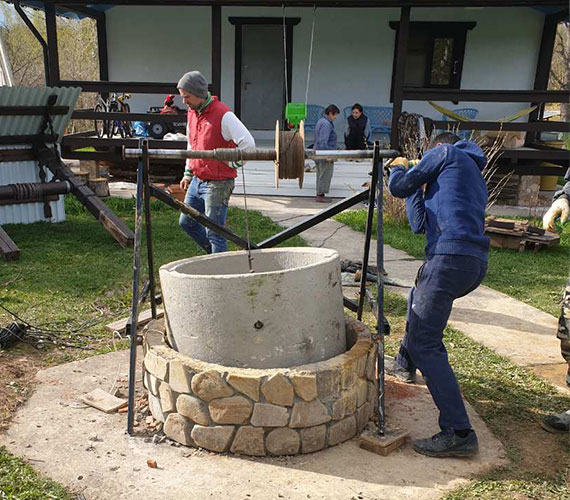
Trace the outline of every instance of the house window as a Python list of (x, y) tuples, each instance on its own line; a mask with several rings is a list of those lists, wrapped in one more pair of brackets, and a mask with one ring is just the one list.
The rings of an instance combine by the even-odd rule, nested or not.
[[(460, 87), (467, 32), (474, 27), (476, 23), (450, 22), (411, 22), (406, 56), (405, 75), (405, 87), (426, 88), (442, 88), (459, 89)], [(394, 76), (394, 70), (396, 66), (396, 58), (399, 22), (391, 22), (390, 26), (396, 30), (396, 40), (393, 64), (392, 81)]]

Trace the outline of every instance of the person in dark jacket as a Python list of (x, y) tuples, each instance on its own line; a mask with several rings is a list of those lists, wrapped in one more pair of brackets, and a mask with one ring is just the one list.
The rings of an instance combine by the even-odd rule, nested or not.
[(344, 134), (345, 142), (345, 146), (347, 150), (361, 150), (367, 148), (368, 138), (370, 134), (370, 120), (363, 112), (363, 108), (360, 104), (355, 103), (352, 108), (352, 112), (346, 122)]
[(427, 152), (417, 166), (408, 169), (409, 163), (404, 157), (394, 160), (389, 180), (389, 189), (393, 196), (406, 199), (406, 211), (413, 233), (425, 233), (427, 240), (425, 261), (418, 272), (415, 286), (409, 293), (406, 330), (399, 352), (391, 368), (395, 375), (413, 380), (417, 368), (422, 372), (429, 390), (440, 412), (439, 421), (441, 432), (429, 438), (414, 440), (414, 450), (425, 455), (437, 457), (469, 457), (478, 453), (478, 439), (469, 421), (454, 373), (449, 363), (443, 340), (443, 332), (449, 318), (454, 300), (469, 293), (477, 288), (486, 274), (489, 245), (489, 239), (484, 233), (485, 208), (488, 200), (487, 186), (481, 172), (488, 162), (481, 148), (473, 142), (463, 141), (451, 133), (442, 133), (431, 141)]
[[(337, 135), (335, 130), (334, 123), (340, 112), (339, 108), (336, 105), (332, 104), (325, 109), (325, 116), (319, 119), (315, 126), (314, 137), (314, 150), (336, 150), (337, 144)], [(334, 170), (334, 161), (330, 160), (316, 160), (316, 196), (315, 201), (323, 203), (328, 203), (332, 200), (324, 196), (329, 192)]]

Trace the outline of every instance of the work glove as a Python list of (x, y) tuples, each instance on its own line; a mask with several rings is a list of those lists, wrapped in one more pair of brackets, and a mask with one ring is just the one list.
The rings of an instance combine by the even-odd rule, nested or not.
[(543, 219), (543, 228), (548, 231), (555, 232), (554, 220), (558, 217), (560, 217), (560, 221), (563, 225), (570, 216), (570, 203), (568, 199), (564, 196), (562, 196), (553, 202), (553, 203), (549, 210), (544, 214)]
[(408, 169), (409, 165), (409, 160), (404, 157), (397, 157), (392, 161), (388, 167), (389, 168), (400, 166), (404, 168), (404, 169)]

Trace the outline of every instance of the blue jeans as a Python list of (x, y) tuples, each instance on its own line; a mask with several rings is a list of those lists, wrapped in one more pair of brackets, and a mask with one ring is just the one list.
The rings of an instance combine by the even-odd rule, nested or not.
[[(225, 220), (228, 208), (229, 199), (234, 187), (234, 179), (229, 179), (218, 181), (203, 181), (194, 176), (185, 196), (184, 203), (196, 209), (221, 226), (225, 225)], [(182, 213), (179, 220), (180, 227), (204, 249), (208, 253), (226, 252), (227, 248), (227, 243), (225, 238), (204, 227), (192, 218)]]
[(454, 255), (434, 255), (428, 257), (418, 272), (416, 285), (409, 293), (406, 331), (395, 361), (403, 368), (414, 373), (417, 368), (422, 372), (429, 390), (440, 413), (439, 424), (442, 431), (469, 429), (470, 424), (454, 373), (449, 363), (447, 354), (443, 341), (443, 331), (449, 318), (454, 300), (468, 294), (479, 286), (487, 272), (487, 263), (475, 257)]

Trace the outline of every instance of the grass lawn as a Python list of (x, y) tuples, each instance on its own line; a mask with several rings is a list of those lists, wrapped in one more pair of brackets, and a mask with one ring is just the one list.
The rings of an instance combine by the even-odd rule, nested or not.
[[(46, 349), (39, 353), (23, 345), (0, 354), (0, 380), (11, 380), (15, 385), (0, 384), (0, 429), (15, 408), (13, 391), (21, 395), (22, 401), (27, 394), (25, 384), (4, 369), (12, 361), (25, 356), (31, 370), (113, 348), (110, 336), (103, 328), (113, 317), (126, 315), (130, 304), (132, 250), (120, 248), (114, 241), (74, 199), (67, 200), (68, 221), (55, 225), (39, 223), (31, 226), (4, 226), (7, 232), (21, 248), (21, 261), (14, 264), (0, 263), (0, 301), (31, 323), (48, 325), (61, 329), (72, 326), (79, 327), (88, 320), (91, 351), (59, 348)], [(450, 357), (465, 396), (504, 444), (512, 464), (471, 481), (468, 486), (448, 494), (447, 500), (504, 499), (570, 499), (567, 487), (568, 437), (545, 433), (536, 422), (546, 414), (570, 408), (570, 398), (562, 396), (546, 383), (455, 330), (448, 328), (446, 334)], [(0, 448), (0, 499), (66, 499), (74, 496), (58, 485), (39, 476), (30, 467)], [(177, 259), (202, 253), (177, 226), (177, 213), (157, 202), (153, 207), (153, 221), (156, 266)], [(387, 351), (394, 355), (404, 329), (406, 305), (403, 297), (387, 293), (386, 310), (394, 334), (387, 339)], [(423, 251), (423, 237), (411, 235), (406, 226), (387, 223), (386, 230), (390, 243), (420, 258)], [(259, 214), (250, 212), (250, 229), (254, 242), (278, 232), (279, 227)], [(132, 201), (112, 200), (108, 204), (132, 226), (134, 206)], [(548, 253), (550, 275), (554, 274), (563, 256), (568, 264), (568, 234), (565, 234), (565, 247)], [(236, 232), (244, 236), (243, 211), (230, 208), (227, 224)], [(298, 237), (286, 242), (290, 247), (306, 244)], [(358, 213), (348, 213), (354, 224), (360, 224)], [(0, 312), (0, 325), (12, 320)], [(519, 258), (524, 256), (508, 252), (505, 257)], [(528, 254), (535, 259), (546, 255)], [(373, 323), (369, 313), (364, 320)], [(559, 275), (553, 282), (563, 283)], [(3, 396), (13, 402), (6, 405)], [(535, 285), (530, 278), (526, 278), (529, 285)]]
[[(0, 355), (0, 430), (5, 425), (16, 407), (29, 394), (33, 373), (43, 367), (114, 349), (112, 339), (103, 326), (116, 318), (126, 316), (130, 307), (133, 251), (119, 246), (74, 197), (66, 197), (67, 220), (60, 224), (37, 223), (32, 225), (8, 225), (2, 226), (21, 249), (20, 261), (15, 263), (0, 262), (0, 303), (33, 325), (60, 330), (86, 328), (83, 333), (89, 337), (78, 339), (91, 350), (80, 350), (61, 347), (45, 349), (39, 352), (22, 344)], [(71, 498), (63, 488), (35, 474), (30, 467), (0, 448), (0, 499), (23, 499)], [(156, 272), (161, 264), (187, 257), (202, 254), (202, 250), (178, 227), (178, 213), (158, 201), (152, 204), (153, 241)], [(257, 212), (249, 211), (249, 224), (252, 241), (260, 241), (280, 231), (280, 227)], [(133, 229), (134, 202), (130, 200), (111, 199), (106, 203)], [(226, 224), (234, 231), (245, 238), (244, 211), (230, 207)], [(279, 246), (306, 246), (305, 242), (298, 236)], [(0, 325), (10, 324), (12, 318), (0, 309)], [(32, 371), (29, 375), (21, 373), (22, 358), (26, 359), (25, 365)], [(77, 340), (77, 335), (60, 335), (61, 339)]]
[[(466, 335), (448, 326), (445, 333), (445, 340), (451, 363), (454, 369), (464, 396), (504, 445), (512, 464), (475, 479), (466, 486), (447, 494), (445, 500), (458, 500), (517, 499), (555, 500), (570, 499), (568, 468), (570, 464), (570, 446), (568, 436), (549, 434), (539, 426), (538, 421), (549, 413), (564, 411), (570, 407), (570, 397), (562, 395), (548, 383), (471, 339)], [(398, 295), (387, 291), (385, 305), (385, 311), (392, 328), (392, 335), (386, 338), (386, 352), (392, 356), (396, 354), (404, 331), (406, 311), (406, 299)], [(372, 327), (374, 318), (368, 313), (363, 319)]]
[[(484, 284), (555, 316), (559, 316), (561, 295), (565, 283), (570, 271), (570, 228), (568, 224), (561, 236), (561, 243), (559, 247), (544, 249), (536, 253), (531, 252), (519, 253), (509, 250), (491, 248), (489, 255), (489, 268)], [(406, 222), (397, 222), (386, 220), (384, 225), (385, 243), (402, 250), (419, 259), (424, 259), (425, 235), (414, 235)], [(339, 214), (335, 219), (358, 231), (364, 232), (366, 221), (366, 210), (354, 210)]]

